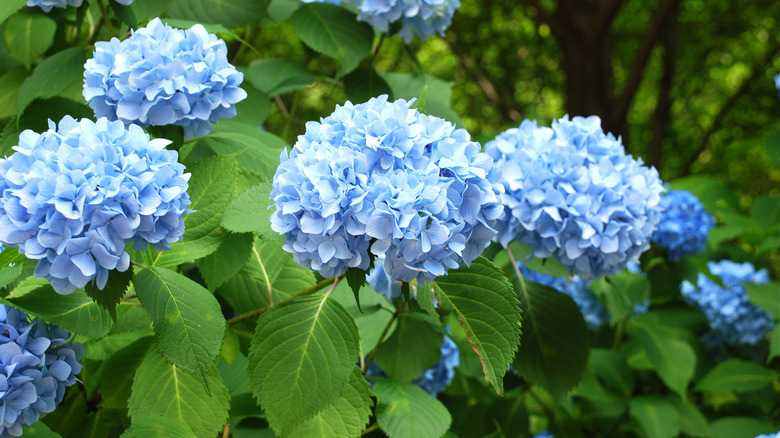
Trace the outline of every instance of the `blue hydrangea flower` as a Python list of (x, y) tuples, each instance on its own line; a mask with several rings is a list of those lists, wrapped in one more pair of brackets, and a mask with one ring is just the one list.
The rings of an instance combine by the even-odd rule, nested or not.
[[(756, 438), (780, 438), (780, 432), (776, 432), (778, 433), (767, 434), (763, 434), (755, 437)], [(778, 84), (778, 88), (780, 88), (780, 75), (779, 75), (777, 80), (779, 85)]]
[[(455, 373), (455, 368), (460, 365), (459, 352), (456, 344), (448, 337), (444, 335), (441, 351), (441, 355), (439, 361), (435, 365), (424, 372), (422, 376), (412, 382), (419, 386), (434, 397), (435, 397), (451, 383)], [(368, 376), (387, 377), (384, 371), (373, 361), (365, 374)]]
[(547, 431), (546, 430), (536, 435), (535, 434), (534, 438), (554, 438), (554, 436)]
[(506, 247), (512, 239), (528, 244), (537, 258), (555, 256), (561, 263), (584, 279), (617, 273), (649, 247), (649, 240), (660, 218), (659, 202), (663, 187), (655, 169), (643, 166), (642, 160), (626, 155), (620, 140), (604, 133), (599, 117), (566, 117), (553, 122), (552, 128), (538, 127), (535, 122), (525, 120), (518, 128), (509, 129), (487, 144), (486, 151), (503, 170), (504, 193), (500, 197), (505, 206), (505, 213), (500, 224), (498, 241)]
[(714, 224), (714, 220), (710, 214), (705, 211), (701, 203), (692, 193), (682, 190), (671, 190), (662, 197), (659, 205), (663, 210), (660, 222), (651, 240), (659, 246), (667, 249), (671, 260), (676, 260), (682, 255), (699, 253), (705, 249), (708, 232)]
[[(83, 0), (28, 0), (26, 6), (31, 7), (38, 6), (46, 12), (50, 12), (53, 7), (61, 8), (65, 8), (69, 6), (78, 7), (82, 5)], [(123, 5), (130, 5), (135, 0), (113, 0), (116, 2)]]
[(374, 262), (374, 268), (367, 275), (366, 280), (375, 291), (385, 296), (389, 302), (393, 300), (393, 299), (401, 296), (401, 282), (392, 279), (391, 275), (388, 275), (384, 268), (384, 257), (377, 257)]
[(49, 279), (56, 292), (67, 294), (96, 278), (98, 288), (104, 288), (110, 270), (126, 271), (130, 261), (124, 243), (133, 241), (137, 249), (144, 249), (149, 244), (160, 250), (168, 250), (171, 243), (181, 240), (184, 230), (183, 216), (190, 202), (187, 192), (189, 176), (177, 161), (178, 153), (163, 148), (171, 142), (164, 139), (151, 139), (139, 126), (131, 125), (127, 128), (120, 122), (110, 122), (103, 117), (96, 122), (85, 119), (77, 121), (67, 115), (56, 125), (50, 121), (49, 130), (41, 134), (28, 130), (22, 132), (11, 156), (0, 160), (0, 244), (14, 247), (31, 259), (39, 260), (35, 272), (36, 276)]
[(287, 236), (283, 248), (292, 253), (299, 264), (319, 272), (326, 277), (343, 274), (349, 267), (368, 268), (370, 254), (385, 257), (384, 268), (393, 279), (404, 281), (430, 281), (463, 264), (469, 264), (483, 251), (495, 234), (494, 224), (503, 211), (498, 199), (500, 171), (466, 132), (439, 118), (421, 114), (403, 99), (390, 103), (384, 95), (357, 106), (348, 102), (319, 122), (310, 122), (288, 156), (285, 150), (273, 180), (271, 195), (276, 209), (271, 218), (272, 229)]
[(777, 89), (780, 90), (780, 75), (779, 73), (776, 77), (775, 75), (775, 84)]
[(77, 380), (75, 375), (79, 373), (82, 367), (79, 361), (84, 355), (84, 345), (72, 341), (68, 332), (58, 327), (46, 323), (36, 318), (30, 319), (23, 311), (0, 304), (0, 403), (2, 407), (0, 411), (0, 438), (22, 436), (22, 426), (30, 426), (46, 414), (52, 412), (64, 397), (65, 387), (73, 385)]
[(180, 30), (164, 24), (156, 17), (146, 27), (138, 29), (127, 39), (120, 42), (116, 37), (108, 42), (96, 42), (94, 56), (85, 63), (85, 81), (83, 94), (98, 117), (106, 117), (110, 120), (120, 120), (127, 125), (133, 123), (143, 126), (175, 125), (182, 126), (187, 140), (205, 135), (219, 119), (230, 118), (236, 115), (235, 104), (247, 97), (246, 92), (238, 86), (243, 82), (243, 75), (228, 62), (226, 44), (197, 23), (188, 30)]
[(686, 301), (703, 312), (709, 320), (710, 331), (704, 340), (707, 345), (725, 344), (734, 346), (742, 344), (753, 345), (764, 339), (766, 333), (774, 327), (774, 321), (771, 315), (749, 302), (744, 283), (767, 283), (769, 279), (765, 268), (757, 272), (751, 263), (739, 264), (726, 260), (717, 263), (708, 261), (709, 271), (722, 279), (723, 287), (719, 285), (703, 274), (699, 273), (696, 287), (688, 281), (682, 281), (681, 292)]

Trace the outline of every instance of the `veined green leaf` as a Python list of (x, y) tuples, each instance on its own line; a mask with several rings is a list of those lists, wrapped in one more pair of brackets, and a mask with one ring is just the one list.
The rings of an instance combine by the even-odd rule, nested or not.
[(228, 233), (225, 239), (217, 251), (207, 256), (196, 261), (197, 266), (208, 286), (210, 291), (213, 291), (237, 274), (246, 263), (252, 252), (254, 238), (252, 234), (248, 233), (238, 234)]
[(777, 429), (770, 421), (749, 417), (724, 417), (716, 420), (711, 423), (712, 438), (753, 438), (762, 434), (776, 433)]
[(39, 57), (44, 54), (53, 43), (57, 24), (54, 20), (47, 16), (41, 14), (19, 13), (10, 17), (5, 24), (4, 36), (10, 55), (23, 64), (29, 69), (33, 62)]
[(500, 270), (486, 259), (480, 257), (473, 261), (470, 268), (463, 267), (435, 280), (433, 284), (434, 291), (439, 303), (444, 309), (454, 312), (467, 334), (469, 343), (480, 358), (485, 376), (499, 394), (503, 393), (503, 377), (512, 362), (520, 339), (520, 328), (521, 316), (519, 304), (509, 282)]
[(771, 384), (774, 379), (772, 372), (757, 363), (745, 361), (737, 359), (732, 359), (720, 363), (703, 376), (694, 389), (699, 391), (712, 392), (721, 392), (728, 391), (743, 392), (756, 390)]
[(28, 0), (6, 0), (0, 3), (0, 25), (11, 15), (25, 6)]
[(666, 385), (684, 398), (687, 386), (691, 379), (695, 370), (696, 358), (694, 351), (689, 345), (672, 334), (657, 326), (652, 326), (641, 320), (630, 321), (627, 327), (627, 332), (636, 338), (642, 345), (650, 361)]
[(634, 374), (627, 364), (623, 355), (615, 351), (594, 348), (590, 352), (588, 362), (591, 366), (598, 377), (606, 384), (620, 393), (625, 396), (630, 396), (633, 392), (635, 387)]
[(17, 67), (0, 76), (0, 119), (16, 115), (17, 111), (17, 107), (18, 93), (21, 86), (27, 77), (27, 73), (23, 67)]
[(217, 300), (202, 286), (182, 275), (163, 268), (147, 268), (136, 274), (135, 289), (141, 302), (153, 321), (156, 343), (167, 360), (190, 372), (197, 373), (204, 379), (215, 359), (223, 340), (225, 328), (225, 321)]
[(274, 204), (270, 197), (271, 187), (271, 183), (262, 183), (245, 191), (232, 201), (225, 211), (222, 218), (221, 225), (225, 228), (231, 231), (240, 233), (249, 232), (257, 232), (261, 235), (274, 237), (279, 235), (270, 228), (270, 217), (275, 210), (268, 208)]
[(150, 414), (134, 419), (131, 426), (122, 433), (121, 438), (198, 438), (186, 423), (178, 421), (162, 416)]
[(629, 409), (631, 416), (637, 420), (644, 430), (648, 438), (669, 438), (676, 437), (680, 429), (680, 419), (679, 414), (672, 402), (662, 397), (654, 396), (640, 396), (631, 398), (629, 402)]
[(61, 438), (61, 435), (51, 430), (47, 425), (40, 421), (37, 421), (31, 425), (23, 428), (23, 436), (27, 437), (36, 438)]
[(235, 28), (256, 23), (267, 15), (265, 3), (259, 3), (255, 0), (178, 0), (167, 10), (167, 15), (173, 18), (179, 18), (204, 23), (215, 23), (223, 25), (228, 28)]
[(253, 126), (238, 122), (229, 120), (220, 122), (208, 136), (206, 142), (210, 148), (220, 155), (240, 153), (239, 167), (252, 172), (266, 181), (271, 180), (279, 164), (279, 159), (281, 151), (289, 146), (284, 140), (268, 132)]
[(377, 351), (375, 361), (390, 378), (399, 381), (410, 382), (419, 377), (429, 368), (436, 364), (440, 358), (443, 338), (441, 333), (436, 330), (429, 324), (418, 316), (410, 313), (402, 313), (397, 320), (396, 328), (392, 335), (383, 342)]
[(376, 417), (380, 428), (391, 438), (440, 437), (449, 429), (452, 419), (446, 407), (435, 398), (416, 385), (409, 383), (399, 382), (384, 378), (373, 385), (372, 392), (377, 397)]
[(75, 81), (83, 81), (84, 64), (86, 60), (84, 49), (80, 47), (75, 47), (58, 52), (42, 61), (25, 81), (19, 90), (17, 114), (21, 117), (28, 105), (34, 100), (40, 98), (44, 99), (54, 97), (67, 88)]
[(709, 424), (704, 416), (696, 406), (690, 402), (681, 399), (677, 397), (669, 397), (668, 400), (672, 402), (679, 414), (681, 431), (687, 435), (697, 437), (712, 437)]
[(751, 283), (744, 283), (745, 288), (750, 302), (771, 314), (776, 320), (780, 319), (780, 283), (774, 282), (770, 283), (757, 284)]
[(106, 371), (100, 377), (100, 384), (103, 407), (111, 409), (126, 409), (128, 400), (131, 393), (132, 380), (127, 376), (134, 375), (152, 345), (152, 337), (144, 337), (120, 350), (106, 361)]
[(298, 90), (309, 84), (313, 83), (317, 78), (306, 71), (306, 69), (299, 63), (292, 60), (280, 58), (274, 58), (270, 59), (258, 59), (253, 61), (246, 67), (242, 70), (245, 75), (245, 79), (252, 83), (256, 88), (272, 97), (281, 94)]
[(284, 304), (273, 307), (259, 317), (249, 353), (249, 376), (251, 389), (265, 410), (269, 422), (277, 433), (283, 433), (299, 426), (335, 401), (341, 394), (348, 382), (358, 359), (358, 333), (353, 320), (341, 306), (327, 295), (300, 296)]

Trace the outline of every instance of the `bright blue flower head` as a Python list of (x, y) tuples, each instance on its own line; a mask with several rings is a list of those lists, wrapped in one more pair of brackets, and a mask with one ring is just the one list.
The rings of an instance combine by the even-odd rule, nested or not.
[(602, 131), (599, 117), (575, 117), (569, 121), (568, 116), (553, 122), (552, 128), (538, 127), (535, 122), (525, 121), (519, 127), (508, 130), (486, 145), (486, 151), (503, 171), (504, 194), (500, 197), (505, 206), (505, 214), (500, 224), (498, 241), (505, 246), (515, 239), (530, 246), (537, 257), (555, 256), (561, 263), (584, 279), (617, 273), (649, 247), (649, 239), (660, 218), (659, 202), (663, 187), (655, 169), (642, 166), (642, 160), (626, 155), (620, 140)]
[(673, 190), (668, 192), (661, 198), (660, 206), (663, 210), (660, 221), (656, 230), (652, 236), (652, 241), (661, 247), (667, 248), (671, 260), (676, 260), (682, 255), (699, 253), (705, 249), (708, 232), (714, 224), (714, 220), (710, 214), (705, 211), (701, 203), (692, 193), (682, 190)]
[(69, 333), (58, 327), (47, 324), (36, 318), (31, 320), (23, 311), (0, 304), (0, 402), (2, 415), (0, 415), (0, 438), (22, 436), (22, 425), (30, 426), (46, 414), (52, 412), (64, 397), (65, 387), (73, 385), (77, 380), (75, 376), (83, 368), (79, 362), (84, 353), (83, 344), (71, 342)]
[(763, 339), (767, 332), (773, 328), (774, 320), (768, 313), (749, 302), (743, 283), (767, 283), (769, 279), (765, 268), (757, 272), (751, 263), (739, 264), (726, 260), (717, 263), (707, 262), (711, 273), (721, 278), (724, 288), (718, 285), (700, 272), (696, 286), (687, 281), (683, 281), (681, 288), (682, 295), (688, 303), (702, 311), (708, 318), (711, 331), (707, 334), (708, 344), (723, 343), (735, 346), (741, 344), (754, 345)]
[(494, 226), (503, 209), (498, 200), (500, 171), (466, 132), (439, 118), (425, 115), (410, 107), (411, 103), (403, 100), (388, 103), (386, 94), (357, 106), (348, 102), (319, 122), (310, 122), (289, 155), (284, 151), (274, 178), (271, 196), (277, 207), (271, 218), (272, 229), (286, 236), (284, 250), (293, 253), (298, 264), (320, 272), (325, 277), (344, 274), (349, 267), (368, 268), (370, 251), (375, 256), (385, 256), (384, 269), (394, 279), (404, 281), (430, 281), (463, 264), (469, 264), (483, 251), (495, 234)]
[(207, 134), (219, 119), (230, 118), (236, 115), (235, 105), (248, 95), (239, 87), (244, 77), (228, 62), (226, 44), (197, 23), (188, 30), (179, 30), (163, 24), (157, 17), (144, 28), (137, 29), (128, 39), (120, 42), (116, 37), (108, 42), (96, 42), (94, 57), (85, 63), (85, 81), (83, 94), (98, 117), (120, 120), (126, 124), (134, 123), (143, 126), (178, 125), (183, 127), (186, 139), (191, 139)]
[(150, 244), (160, 250), (168, 250), (171, 243), (181, 240), (184, 230), (182, 214), (188, 212), (189, 198), (187, 194), (189, 175), (184, 173), (184, 166), (177, 162), (177, 153), (164, 148), (170, 141), (163, 139), (151, 139), (139, 126), (131, 125), (127, 128), (120, 122), (110, 122), (103, 117), (96, 122), (85, 119), (77, 121), (67, 115), (57, 126), (50, 121), (49, 130), (41, 134), (28, 130), (22, 132), (11, 156), (0, 160), (0, 244), (17, 248), (29, 258), (39, 260), (34, 275), (49, 279), (57, 293), (67, 294), (95, 279), (100, 290), (105, 286), (109, 270), (125, 271), (130, 264), (124, 243), (133, 241), (139, 250)]

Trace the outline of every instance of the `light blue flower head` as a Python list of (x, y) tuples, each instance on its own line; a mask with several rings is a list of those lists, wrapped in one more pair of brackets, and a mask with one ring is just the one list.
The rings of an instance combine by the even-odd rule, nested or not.
[[(399, 33), (408, 44), (416, 35), (423, 39), (427, 38), (436, 33), (443, 36), (446, 29), (450, 26), (454, 12), (460, 5), (460, 0), (343, 0), (348, 4), (353, 4), (358, 12), (358, 20), (366, 22), (384, 32), (389, 32), (392, 23), (401, 22), (401, 29)], [(339, 0), (302, 0), (306, 3), (316, 2), (338, 4)]]
[(534, 436), (534, 438), (554, 438), (554, 436), (547, 431), (546, 430)]
[(779, 73), (776, 77), (775, 75), (775, 84), (777, 89), (780, 90), (780, 75)]
[(58, 327), (46, 323), (36, 318), (30, 319), (23, 311), (0, 304), (0, 403), (2, 414), (0, 418), (0, 438), (22, 436), (22, 426), (30, 426), (46, 414), (52, 412), (63, 399), (66, 387), (74, 384), (77, 380), (75, 376), (83, 368), (79, 362), (84, 353), (84, 345), (72, 341), (68, 332)]
[(239, 86), (243, 80), (243, 74), (237, 71), (227, 60), (227, 48), (224, 41), (211, 34), (199, 23), (186, 30), (180, 30), (164, 24), (156, 17), (146, 27), (138, 29), (127, 39), (120, 42), (116, 37), (107, 42), (96, 42), (94, 56), (85, 63), (85, 81), (83, 94), (98, 117), (146, 126), (177, 125), (183, 127), (186, 139), (190, 139), (207, 134), (219, 119), (230, 118), (236, 115), (235, 105), (248, 95)]
[(181, 240), (184, 229), (182, 216), (191, 202), (187, 193), (189, 176), (177, 161), (177, 152), (164, 149), (170, 141), (163, 139), (152, 139), (139, 127), (101, 119), (96, 122), (86, 119), (77, 121), (67, 115), (56, 125), (50, 121), (49, 130), (41, 134), (28, 130), (22, 132), (11, 156), (0, 160), (0, 244), (14, 247), (31, 259), (39, 260), (35, 272), (36, 276), (49, 279), (57, 293), (67, 294), (95, 279), (100, 290), (105, 286), (109, 270), (125, 271), (129, 265), (129, 257), (124, 244), (133, 240), (137, 249), (144, 249), (149, 244), (160, 250), (169, 249), (171, 243)]
[(390, 275), (385, 270), (384, 265), (385, 257), (376, 257), (374, 263), (374, 267), (367, 275), (366, 280), (375, 291), (385, 296), (389, 302), (396, 298), (401, 296), (401, 282), (392, 279)]
[(284, 151), (273, 181), (271, 195), (276, 209), (271, 218), (272, 229), (287, 237), (283, 249), (292, 253), (299, 264), (319, 272), (326, 277), (343, 274), (350, 267), (368, 269), (369, 249), (374, 256), (385, 256), (384, 269), (394, 279), (404, 281), (430, 281), (463, 264), (469, 264), (483, 251), (495, 234), (494, 226), (503, 209), (498, 199), (500, 171), (493, 167), (493, 159), (480, 151), (479, 144), (471, 141), (468, 133), (439, 118), (421, 114), (405, 100), (390, 102), (385, 94), (357, 106), (348, 102), (319, 122), (310, 122), (289, 155)]
[[(763, 434), (755, 437), (756, 438), (780, 438), (780, 432), (776, 432), (778, 433), (767, 434)], [(778, 83), (780, 84), (780, 79), (778, 79)], [(778, 88), (780, 88), (780, 85), (778, 85)], [(780, 78), (780, 74), (778, 77)]]
[(744, 283), (766, 283), (770, 280), (765, 269), (756, 272), (752, 264), (746, 262), (741, 264), (725, 260), (717, 263), (708, 261), (708, 266), (711, 273), (721, 278), (724, 287), (720, 286), (703, 274), (699, 273), (696, 287), (688, 281), (683, 281), (681, 287), (682, 295), (688, 303), (702, 311), (708, 319), (711, 331), (707, 334), (708, 344), (719, 342), (735, 346), (741, 344), (754, 345), (763, 339), (767, 332), (773, 328), (774, 320), (768, 313), (749, 302)]
[(642, 160), (626, 155), (620, 140), (602, 131), (599, 117), (566, 117), (553, 122), (552, 128), (538, 127), (535, 122), (525, 120), (518, 128), (509, 129), (487, 144), (486, 151), (503, 170), (503, 185), (506, 192), (500, 196), (505, 208), (497, 240), (505, 246), (515, 239), (533, 248), (533, 255), (542, 258), (554, 256), (569, 269), (585, 279), (617, 273), (649, 247), (649, 240), (660, 218), (659, 202), (663, 187), (655, 169), (643, 166)]
[[(39, 6), (45, 12), (50, 12), (53, 7), (61, 8), (65, 8), (69, 6), (78, 7), (82, 5), (83, 0), (28, 0), (26, 6), (30, 7)], [(124, 5), (130, 5), (135, 0), (113, 0), (117, 3)]]
[(663, 210), (660, 221), (656, 230), (652, 236), (652, 241), (659, 246), (667, 249), (671, 260), (676, 260), (682, 255), (699, 253), (705, 249), (708, 232), (714, 224), (714, 220), (710, 214), (705, 211), (701, 203), (692, 193), (682, 190), (671, 190), (661, 198), (660, 206)]

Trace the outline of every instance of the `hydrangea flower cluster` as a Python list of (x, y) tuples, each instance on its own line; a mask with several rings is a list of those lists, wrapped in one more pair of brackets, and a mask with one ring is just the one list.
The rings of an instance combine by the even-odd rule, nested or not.
[(774, 321), (771, 315), (749, 302), (744, 283), (767, 283), (769, 279), (765, 268), (757, 272), (751, 263), (739, 264), (726, 260), (717, 263), (708, 261), (709, 272), (721, 278), (724, 287), (720, 286), (703, 274), (699, 273), (696, 287), (688, 281), (683, 281), (681, 287), (682, 295), (688, 303), (702, 311), (708, 319), (711, 331), (704, 340), (707, 345), (725, 344), (735, 346), (741, 344), (754, 345), (763, 339), (767, 332), (773, 328)]
[(659, 205), (663, 210), (660, 222), (651, 239), (659, 246), (667, 249), (671, 260), (675, 260), (683, 255), (699, 253), (705, 249), (707, 236), (714, 223), (713, 217), (705, 211), (701, 203), (692, 193), (682, 190), (671, 190), (662, 197)]
[(589, 288), (591, 283), (575, 275), (569, 278), (560, 278), (534, 271), (530, 269), (518, 262), (518, 267), (524, 278), (532, 282), (548, 286), (570, 296), (575, 302), (579, 308), (584, 318), (589, 329), (593, 331), (597, 331), (603, 326), (609, 323), (610, 316), (603, 304), (595, 294)]
[(83, 368), (79, 362), (85, 352), (82, 344), (71, 342), (69, 333), (61, 328), (47, 324), (37, 318), (30, 320), (24, 312), (8, 306), (0, 305), (0, 390), (1, 415), (0, 420), (0, 437), (22, 436), (22, 426), (30, 426), (46, 414), (52, 412), (64, 397), (65, 387), (73, 385), (77, 380), (75, 376)]
[(370, 261), (369, 249), (374, 256), (385, 256), (384, 269), (394, 279), (402, 281), (429, 281), (475, 259), (495, 236), (495, 223), (503, 210), (498, 198), (500, 171), (467, 133), (440, 118), (425, 115), (409, 107), (413, 102), (398, 100), (391, 103), (384, 94), (358, 106), (348, 102), (319, 122), (309, 122), (288, 157), (285, 150), (273, 180), (271, 195), (276, 209), (271, 218), (272, 229), (287, 236), (283, 248), (293, 254), (297, 263), (319, 272), (326, 277), (343, 274), (350, 266), (366, 270)]
[(50, 121), (49, 130), (41, 134), (28, 130), (22, 132), (11, 156), (0, 160), (0, 244), (17, 248), (29, 258), (39, 260), (34, 275), (49, 279), (57, 293), (67, 294), (95, 279), (100, 290), (105, 286), (109, 270), (125, 271), (131, 262), (124, 243), (133, 241), (137, 249), (144, 249), (149, 244), (160, 250), (168, 250), (170, 244), (181, 239), (184, 231), (183, 214), (188, 212), (189, 198), (187, 193), (189, 176), (177, 161), (178, 153), (164, 149), (170, 141), (163, 139), (152, 139), (139, 127), (133, 124), (127, 128), (120, 122), (110, 122), (103, 117), (96, 122), (86, 119), (77, 121), (67, 115), (56, 125)]
[(113, 38), (108, 42), (96, 42), (94, 56), (85, 63), (85, 81), (83, 95), (98, 117), (106, 117), (111, 120), (120, 120), (127, 125), (133, 123), (143, 126), (177, 125), (183, 127), (186, 139), (190, 139), (205, 135), (212, 130), (211, 123), (236, 116), (235, 104), (247, 97), (246, 92), (238, 86), (243, 82), (243, 75), (228, 62), (226, 43), (197, 23), (188, 30), (180, 30), (164, 24), (156, 17), (144, 28), (140, 28), (124, 41)]
[(391, 275), (388, 275), (384, 268), (384, 257), (377, 257), (374, 263), (374, 267), (367, 275), (366, 280), (375, 291), (385, 296), (389, 302), (396, 298), (401, 296), (401, 282), (392, 279)]
[(534, 436), (534, 438), (554, 438), (554, 436), (547, 431), (546, 430)]
[(538, 127), (535, 122), (525, 120), (518, 128), (509, 129), (485, 145), (486, 151), (503, 170), (504, 193), (500, 196), (506, 211), (500, 223), (498, 242), (505, 246), (513, 239), (528, 244), (536, 257), (554, 256), (572, 272), (575, 268), (580, 277), (587, 279), (617, 273), (649, 247), (650, 238), (660, 218), (659, 202), (663, 187), (656, 170), (643, 165), (642, 160), (626, 155), (620, 140), (602, 131), (600, 118), (566, 117), (553, 122), (552, 128)]
[[(349, 4), (353, 4), (358, 12), (358, 20), (366, 22), (384, 32), (388, 32), (392, 24), (400, 21), (402, 26), (399, 33), (408, 44), (417, 35), (423, 40), (437, 33), (443, 36), (445, 31), (450, 25), (455, 11), (460, 5), (460, 0), (343, 0)], [(302, 0), (306, 3), (317, 2), (322, 3), (339, 4), (340, 0)]]
[[(65, 8), (69, 6), (80, 7), (83, 1), (84, 0), (28, 0), (26, 6), (31, 7), (38, 6), (46, 12), (50, 12), (53, 7), (61, 8)], [(118, 3), (124, 5), (128, 5), (132, 4), (134, 0), (113, 0)]]
[[(763, 434), (755, 437), (756, 438), (780, 438), (780, 432), (776, 432), (778, 433), (767, 434)], [(779, 84), (778, 87), (779, 89), (780, 87), (780, 75), (779, 75), (777, 80)]]

